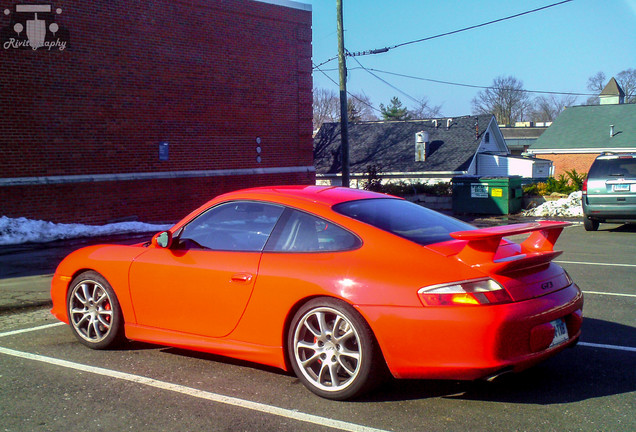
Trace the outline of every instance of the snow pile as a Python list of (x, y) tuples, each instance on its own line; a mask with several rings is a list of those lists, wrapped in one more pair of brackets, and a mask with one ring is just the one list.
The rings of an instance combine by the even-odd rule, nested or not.
[(523, 216), (557, 217), (582, 217), (583, 213), (581, 203), (581, 198), (582, 194), (581, 191), (571, 193), (567, 198), (562, 198), (555, 201), (548, 201), (532, 209), (521, 212)]
[(124, 222), (109, 224), (101, 226), (95, 226), (79, 224), (59, 224), (50, 222), (20, 218), (9, 218), (5, 216), (0, 216), (0, 245), (11, 245), (29, 242), (35, 242), (40, 243), (63, 239), (77, 238), (141, 232), (158, 232), (169, 229), (171, 225), (156, 225), (138, 222)]

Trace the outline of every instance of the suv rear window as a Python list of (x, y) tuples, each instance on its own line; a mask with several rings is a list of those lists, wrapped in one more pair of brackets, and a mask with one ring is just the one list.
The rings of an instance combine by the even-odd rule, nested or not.
[(598, 159), (595, 161), (590, 169), (588, 177), (591, 178), (600, 178), (616, 176), (617, 177), (625, 177), (636, 178), (636, 158), (630, 156), (626, 157), (620, 157), (608, 159)]
[(449, 233), (457, 231), (471, 230), (475, 227), (453, 218), (436, 212), (405, 200), (385, 198), (369, 199), (345, 202), (334, 206), (333, 210), (344, 215), (376, 227), (383, 230), (412, 241), (421, 245), (426, 245), (451, 240)]

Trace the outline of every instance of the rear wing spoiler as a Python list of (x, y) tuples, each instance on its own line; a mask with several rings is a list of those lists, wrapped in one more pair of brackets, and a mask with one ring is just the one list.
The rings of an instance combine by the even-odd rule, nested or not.
[[(454, 239), (468, 241), (457, 255), (457, 259), (473, 267), (478, 267), (493, 273), (503, 273), (546, 264), (563, 252), (554, 250), (554, 246), (563, 229), (572, 224), (568, 222), (560, 222), (543, 221), (493, 227), (467, 231), (458, 231), (449, 234)], [(495, 259), (498, 250), (503, 237), (530, 233), (529, 237), (520, 244), (520, 251), (513, 255)]]

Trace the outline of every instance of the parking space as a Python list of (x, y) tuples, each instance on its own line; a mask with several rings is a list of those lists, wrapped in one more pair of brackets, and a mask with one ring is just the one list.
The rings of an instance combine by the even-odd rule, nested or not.
[[(335, 402), (321, 399), (308, 392), (296, 378), (277, 370), (211, 355), (140, 343), (130, 343), (117, 350), (92, 351), (77, 343), (66, 325), (57, 325), (44, 309), (17, 317), (0, 317), (0, 398), (3, 402), (0, 422), (6, 430), (66, 430), (71, 423), (75, 429), (124, 430), (336, 430), (367, 431), (378, 430), (406, 431), (437, 430), (454, 431), (477, 430), (595, 431), (636, 430), (636, 374), (633, 365), (636, 360), (636, 286), (636, 232), (617, 228), (588, 233), (579, 225), (565, 230), (557, 245), (566, 252), (558, 259), (585, 292), (585, 319), (581, 344), (523, 373), (505, 376), (494, 382), (414, 381), (392, 381), (364, 399), (350, 402)], [(35, 329), (24, 333), (11, 332), (18, 329)]]

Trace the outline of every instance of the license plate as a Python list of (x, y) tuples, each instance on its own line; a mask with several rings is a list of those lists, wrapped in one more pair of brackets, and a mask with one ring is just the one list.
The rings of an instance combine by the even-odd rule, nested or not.
[(630, 185), (628, 184), (614, 184), (613, 187), (613, 191), (630, 191)]
[(554, 337), (550, 346), (551, 347), (555, 346), (567, 341), (569, 338), (566, 324), (561, 318), (550, 323), (554, 328), (555, 332)]

